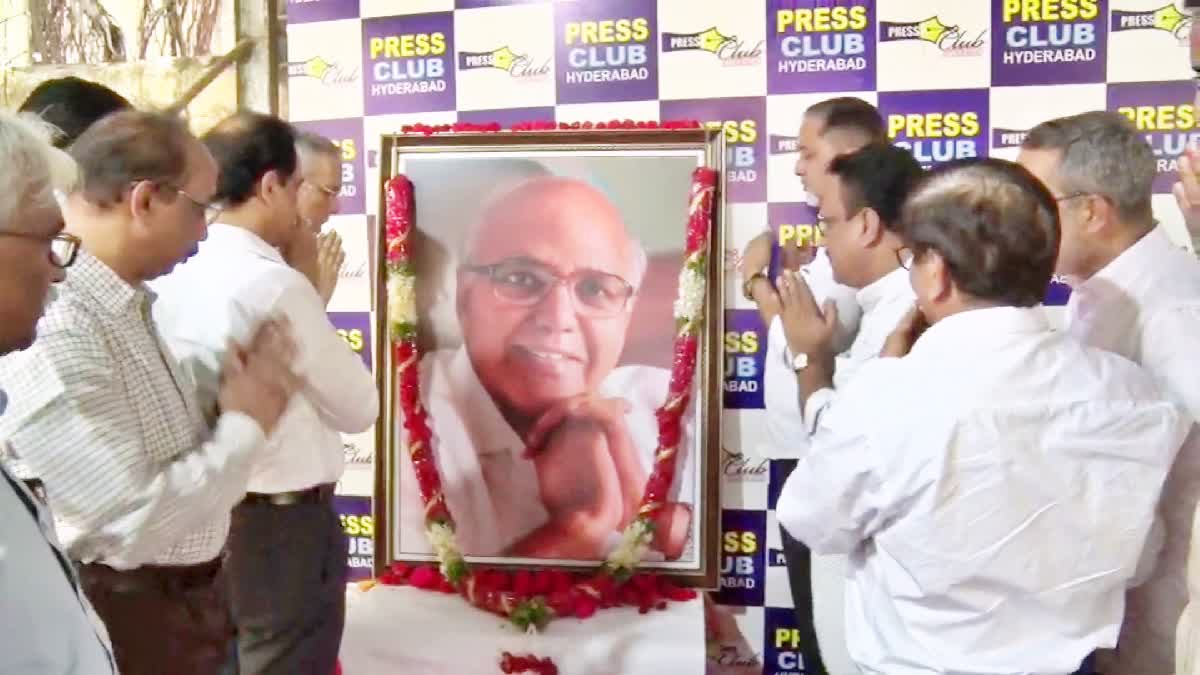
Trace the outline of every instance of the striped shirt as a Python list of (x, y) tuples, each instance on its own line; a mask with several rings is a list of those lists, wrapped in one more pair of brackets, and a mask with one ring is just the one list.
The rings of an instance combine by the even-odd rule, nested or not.
[(149, 316), (153, 295), (141, 285), (131, 286), (88, 252), (82, 250), (40, 322), (38, 339), (29, 349), (0, 358), (0, 380), (10, 397), (9, 408), (0, 419), (0, 440), (6, 444), (7, 460), (19, 474), (43, 480), (62, 542), (72, 558), (85, 563), (99, 562), (121, 570), (146, 564), (175, 565), (195, 564), (215, 559), (224, 545), (231, 507), (243, 497), (253, 457), (265, 440), (259, 424), (241, 413), (224, 413), (212, 431), (198, 404), (194, 388), (165, 347)]

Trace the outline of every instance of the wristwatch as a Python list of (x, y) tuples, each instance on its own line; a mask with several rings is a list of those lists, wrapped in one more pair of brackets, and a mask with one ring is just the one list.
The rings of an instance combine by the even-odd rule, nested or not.
[(809, 359), (807, 353), (800, 353), (791, 357), (791, 367), (797, 373), (807, 367)]
[(753, 303), (754, 299), (752, 293), (752, 289), (754, 282), (761, 278), (769, 282), (769, 279), (765, 273), (761, 271), (758, 271), (746, 278), (743, 283), (742, 289), (744, 297)]

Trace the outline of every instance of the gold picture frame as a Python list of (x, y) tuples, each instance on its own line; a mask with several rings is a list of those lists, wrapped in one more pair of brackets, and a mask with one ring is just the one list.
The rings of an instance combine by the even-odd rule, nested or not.
[[(677, 263), (669, 276), (677, 279), (686, 235), (689, 184), (682, 184), (674, 194), (653, 195), (654, 186), (679, 184), (678, 175), (703, 165), (715, 169), (719, 177), (706, 256), (705, 323), (699, 339), (687, 449), (694, 461), (680, 465), (673, 494), (691, 490), (688, 546), (677, 559), (647, 560), (639, 568), (668, 575), (680, 583), (713, 590), (718, 586), (720, 547), (720, 484), (724, 303), (724, 140), (719, 130), (697, 129), (577, 130), (423, 135), (397, 134), (382, 137), (379, 214), (387, 214), (386, 183), (401, 173), (412, 181), (416, 206), (414, 232), (421, 232), (412, 254), (420, 289), (439, 289), (450, 275), (466, 265), (455, 264), (456, 237), (468, 227), (453, 224), (488, 213), (483, 192), (502, 192), (528, 179), (549, 176), (593, 185), (601, 179), (579, 179), (579, 173), (608, 179), (607, 193), (634, 239), (651, 238), (662, 248), (672, 232), (678, 247)], [(396, 368), (392, 355), (386, 282), (385, 217), (379, 217), (375, 239), (374, 293), (376, 373), (382, 409), (376, 429), (375, 496), (375, 573), (379, 576), (394, 562), (416, 564), (435, 561), (431, 552), (418, 552), (410, 542), (414, 514), (409, 493), (404, 490), (405, 451), (398, 424)], [(665, 280), (670, 251), (648, 254), (620, 349), (623, 360), (633, 351), (660, 365), (656, 349), (662, 346), (661, 330), (640, 328), (662, 323), (663, 289), (668, 284), (673, 301), (677, 283)], [(455, 347), (440, 346), (451, 305), (457, 310), (461, 302), (417, 290), (421, 351), (456, 358), (451, 349), (469, 355), (468, 338)], [(494, 551), (478, 556), (466, 545), (462, 547), (468, 563), (500, 568), (585, 570), (596, 567), (604, 560), (531, 557)], [(452, 407), (460, 393), (422, 391), (422, 402), (434, 395)], [(474, 409), (442, 429), (450, 437)], [(439, 452), (438, 415), (433, 411), (434, 451)], [(442, 253), (422, 258), (423, 245)], [(448, 481), (452, 486), (472, 482), (472, 477)], [(661, 405), (667, 392), (664, 384), (654, 405)], [(513, 476), (529, 473), (523, 465)], [(455, 499), (446, 494), (452, 512)], [(509, 176), (524, 170), (531, 175)], [(467, 452), (457, 446), (446, 451)], [(456, 522), (467, 516), (455, 514)]]

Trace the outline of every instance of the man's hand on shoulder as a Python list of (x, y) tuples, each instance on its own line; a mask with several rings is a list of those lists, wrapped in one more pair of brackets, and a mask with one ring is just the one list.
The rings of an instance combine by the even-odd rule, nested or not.
[(273, 431), (293, 395), (301, 385), (298, 377), (293, 373), (291, 365), (296, 353), (296, 347), (286, 324), (276, 321), (267, 321), (260, 326), (247, 347), (231, 344), (224, 361), (218, 402), (221, 412), (241, 412), (255, 420), (267, 435)]

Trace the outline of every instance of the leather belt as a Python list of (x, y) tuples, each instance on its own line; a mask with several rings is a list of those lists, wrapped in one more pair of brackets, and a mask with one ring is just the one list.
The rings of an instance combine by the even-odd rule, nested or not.
[(331, 502), (336, 488), (336, 483), (326, 483), (302, 490), (278, 493), (248, 493), (242, 502), (246, 504), (262, 504), (278, 506), (284, 506), (302, 504), (319, 504)]
[(98, 583), (111, 590), (118, 592), (141, 591), (186, 590), (194, 588), (210, 586), (221, 570), (223, 558), (219, 557), (207, 562), (193, 565), (173, 565), (167, 566), (147, 565), (128, 570), (117, 570), (100, 563), (78, 564), (79, 573), (85, 584)]

